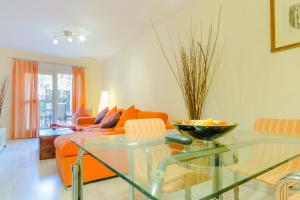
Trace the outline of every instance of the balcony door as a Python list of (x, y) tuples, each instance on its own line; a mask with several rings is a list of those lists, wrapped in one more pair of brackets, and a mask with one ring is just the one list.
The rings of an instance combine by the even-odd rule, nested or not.
[(40, 72), (38, 76), (39, 103), (40, 109), (40, 128), (43, 129), (49, 128), (52, 123), (64, 123), (69, 115), (70, 117), (72, 113), (72, 73), (46, 73)]

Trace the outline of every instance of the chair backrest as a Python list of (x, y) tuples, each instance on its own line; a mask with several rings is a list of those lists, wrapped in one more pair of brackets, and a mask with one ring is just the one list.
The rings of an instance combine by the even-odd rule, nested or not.
[[(237, 167), (235, 170), (248, 174), (254, 173), (258, 166), (269, 166), (273, 164), (278, 162), (278, 160), (283, 160), (290, 156), (288, 152), (292, 152), (294, 147), (292, 145), (288, 147), (285, 143), (274, 145), (271, 141), (271, 143), (262, 144), (258, 143), (253, 147), (251, 149), (251, 153), (248, 157), (248, 160), (243, 164)], [(291, 136), (300, 134), (300, 120), (278, 119), (265, 118), (256, 120), (253, 128), (257, 133), (264, 134), (271, 134), (283, 136)], [(293, 171), (299, 171), (300, 162), (299, 157), (292, 160), (263, 175), (259, 176), (258, 179), (271, 184), (275, 182), (280, 178)]]
[[(154, 172), (157, 172), (158, 167), (161, 161), (172, 154), (171, 150), (168, 145), (162, 144), (163, 145), (150, 146), (146, 148), (142, 149), (134, 149), (134, 154), (135, 162), (133, 172), (136, 179), (140, 181), (144, 184), (151, 184), (151, 179)], [(205, 171), (203, 173), (199, 173), (203, 171), (201, 164), (196, 166), (199, 167), (197, 177), (193, 170), (182, 167), (177, 164), (171, 164), (173, 165), (168, 165), (166, 173), (164, 178), (164, 182), (162, 190), (166, 192), (171, 192), (181, 190), (185, 188), (188, 188), (198, 183), (206, 181), (210, 178)], [(124, 124), (125, 132), (125, 137), (129, 140), (137, 140), (139, 141), (149, 139), (161, 138), (165, 137), (166, 128), (163, 119), (138, 119), (136, 120), (129, 120)]]
[(261, 118), (263, 119), (258, 119), (254, 124), (254, 129), (257, 133), (270, 134), (283, 135), (296, 136), (300, 136), (300, 120), (294, 119), (277, 119), (265, 118)]
[(130, 140), (142, 140), (158, 138), (164, 137), (166, 130), (165, 123), (160, 119), (139, 119), (135, 120), (127, 120), (124, 126), (125, 130), (125, 137)]

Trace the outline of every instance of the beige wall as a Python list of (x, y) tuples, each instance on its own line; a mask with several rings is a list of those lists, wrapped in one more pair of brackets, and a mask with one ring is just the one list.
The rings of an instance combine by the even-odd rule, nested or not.
[(86, 71), (86, 90), (87, 102), (87, 106), (92, 109), (93, 109), (94, 114), (97, 114), (101, 91), (104, 90), (103, 83), (103, 79), (102, 66), (101, 62), (97, 61), (83, 61), (81, 66), (87, 66)]
[(73, 66), (74, 65), (83, 66), (87, 67), (86, 72), (87, 101), (88, 106), (94, 109), (96, 109), (98, 105), (98, 101), (101, 88), (101, 82), (99, 77), (101, 74), (101, 66), (100, 62), (92, 60), (72, 59), (50, 56), (40, 55), (35, 53), (27, 52), (12, 50), (4, 49), (0, 49), (0, 81), (6, 73), (10, 78), (8, 92), (6, 100), (4, 106), (3, 115), (1, 119), (1, 125), (9, 129), (10, 123), (10, 118), (11, 102), (10, 104), (11, 96), (11, 83), (12, 65), (13, 61), (11, 58), (31, 59), (34, 60), (44, 61), (52, 63), (64, 64)]
[[(250, 129), (254, 120), (260, 117), (271, 117), (300, 118), (299, 104), (300, 100), (300, 48), (273, 54), (270, 53), (269, 0), (228, 0), (224, 1), (218, 0), (195, 0), (192, 4), (174, 16), (160, 24), (156, 25), (160, 33), (165, 46), (170, 46), (169, 34), (173, 42), (178, 35), (188, 29), (191, 20), (200, 27), (202, 21), (204, 29), (213, 17), (217, 16), (218, 5), (222, 6), (221, 40), (225, 42), (223, 58), (208, 100), (205, 116), (220, 119), (225, 119), (239, 121), (241, 129)], [(142, 109), (161, 110), (170, 114), (171, 119), (185, 118), (186, 114), (180, 92), (161, 53), (153, 31), (151, 31), (135, 41), (105, 62), (106, 87), (110, 90), (114, 98), (114, 103), (123, 107), (135, 104)]]

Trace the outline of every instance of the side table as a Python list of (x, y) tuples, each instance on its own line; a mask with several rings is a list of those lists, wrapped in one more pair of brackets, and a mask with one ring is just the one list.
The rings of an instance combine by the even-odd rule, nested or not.
[(59, 129), (45, 129), (40, 130), (39, 134), (40, 150), (40, 160), (55, 158), (55, 149), (54, 142), (55, 138), (61, 135), (70, 134), (76, 133), (74, 131), (68, 128), (61, 128)]

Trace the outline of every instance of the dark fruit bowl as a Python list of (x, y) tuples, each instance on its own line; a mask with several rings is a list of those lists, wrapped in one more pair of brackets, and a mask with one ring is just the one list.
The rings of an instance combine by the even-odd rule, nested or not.
[(188, 124), (174, 123), (174, 125), (179, 132), (184, 135), (190, 137), (197, 139), (202, 140), (210, 141), (218, 138), (228, 133), (232, 130), (237, 127), (238, 124), (236, 123), (229, 123), (226, 125), (205, 126), (201, 125), (192, 125)]

